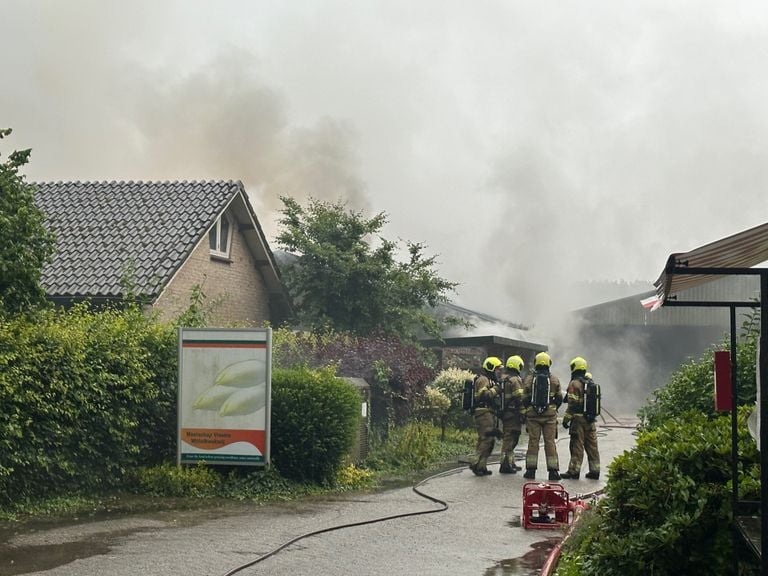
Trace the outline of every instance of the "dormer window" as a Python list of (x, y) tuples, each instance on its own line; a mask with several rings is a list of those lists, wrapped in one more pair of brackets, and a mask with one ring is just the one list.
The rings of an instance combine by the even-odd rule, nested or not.
[(209, 245), (211, 255), (225, 258), (229, 258), (233, 225), (230, 219), (227, 215), (223, 215), (217, 221), (215, 225), (209, 230)]

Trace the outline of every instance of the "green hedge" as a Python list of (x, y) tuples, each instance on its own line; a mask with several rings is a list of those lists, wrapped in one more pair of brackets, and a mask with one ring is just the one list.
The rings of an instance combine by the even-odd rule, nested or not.
[(0, 321), (0, 505), (73, 491), (101, 489), (119, 485), (127, 469), (139, 463), (156, 462), (168, 456), (168, 419), (175, 423), (175, 410), (169, 402), (169, 390), (161, 391), (158, 385), (157, 356), (153, 356), (153, 349), (161, 349), (172, 342), (172, 331), (157, 327), (134, 306), (125, 311), (107, 310), (93, 313), (83, 306), (67, 311), (45, 311), (28, 320), (20, 317)]
[[(10, 507), (23, 502), (65, 494), (98, 492), (113, 488), (124, 488), (136, 481), (135, 471), (141, 466), (153, 466), (176, 459), (178, 338), (174, 326), (157, 323), (134, 305), (122, 310), (91, 310), (83, 305), (66, 311), (45, 310), (32, 317), (0, 317), (0, 507)], [(354, 388), (335, 377), (330, 370), (276, 370), (273, 375), (272, 402), (272, 460), (284, 476), (300, 481), (332, 482), (351, 445), (359, 421), (360, 397)]]
[[(689, 412), (677, 419), (668, 421), (653, 430), (641, 434), (634, 449), (616, 458), (609, 467), (610, 475), (605, 498), (599, 507), (597, 521), (590, 523), (586, 534), (580, 534), (578, 549), (567, 551), (558, 574), (638, 576), (648, 574), (728, 574), (732, 565), (730, 455), (730, 416), (724, 416), (713, 420), (701, 413)], [(746, 421), (749, 410), (742, 408), (739, 415), (739, 470), (741, 499), (759, 499), (759, 460), (756, 445), (748, 433)]]
[(350, 448), (359, 423), (361, 397), (351, 385), (336, 377), (333, 371), (328, 369), (315, 370), (303, 369), (288, 370), (279, 368), (272, 373), (271, 459), (281, 474), (293, 480), (323, 483), (332, 483)]

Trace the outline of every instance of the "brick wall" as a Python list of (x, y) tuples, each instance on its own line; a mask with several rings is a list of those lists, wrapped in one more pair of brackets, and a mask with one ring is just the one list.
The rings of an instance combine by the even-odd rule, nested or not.
[(261, 274), (255, 264), (241, 231), (234, 229), (229, 261), (211, 258), (207, 233), (196, 247), (191, 255), (155, 303), (154, 309), (160, 312), (161, 318), (166, 319), (172, 318), (189, 307), (192, 288), (197, 284), (201, 285), (206, 297), (206, 304), (221, 301), (213, 309), (210, 325), (221, 327), (233, 324), (253, 326), (262, 326), (264, 321), (270, 320), (268, 291)]

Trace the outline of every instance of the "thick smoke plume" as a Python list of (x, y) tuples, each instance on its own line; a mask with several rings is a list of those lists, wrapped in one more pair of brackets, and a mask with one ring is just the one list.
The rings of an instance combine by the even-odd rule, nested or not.
[[(599, 279), (654, 280), (669, 252), (684, 251), (765, 221), (768, 136), (768, 82), (760, 60), (768, 45), (768, 4), (752, 0), (733, 5), (709, 0), (589, 1), (585, 3), (523, 2), (447, 3), (434, 0), (350, 4), (344, 0), (268, 2), (58, 0), (5, 0), (0, 21), (1, 125), (15, 128), (15, 148), (33, 147), (31, 179), (239, 178), (244, 181), (267, 232), (272, 233), (278, 194), (347, 200), (353, 208), (387, 211), (391, 218), (386, 235), (422, 242), (440, 255), (442, 276), (460, 283), (458, 303), (550, 335), (559, 366), (589, 345), (568, 322), (568, 310), (586, 302), (574, 296), (573, 282)], [(632, 342), (624, 352), (605, 350), (605, 358), (626, 358), (620, 365), (632, 366), (639, 346)], [(609, 362), (592, 353), (596, 373)]]
[[(182, 67), (136, 60), (131, 53), (131, 29), (140, 28), (143, 36), (156, 32), (157, 21), (137, 10), (101, 2), (82, 2), (75, 11), (68, 5), (50, 1), (39, 11), (19, 3), (6, 12), (0, 31), (10, 45), (16, 39), (21, 53), (27, 36), (46, 45), (40, 50), (32, 48), (33, 58), (11, 62), (0, 98), (0, 109), (13, 113), (2, 122), (13, 124), (17, 147), (33, 147), (33, 157), (28, 172), (29, 179), (99, 180), (242, 179), (269, 232), (274, 232), (272, 213), (281, 207), (279, 195), (346, 201), (355, 210), (369, 207), (365, 187), (359, 172), (354, 129), (348, 121), (321, 115), (301, 125), (291, 120), (290, 104), (284, 93), (264, 79), (259, 69), (259, 59), (248, 50), (222, 47), (192, 66)], [(9, 80), (17, 75), (29, 84)]]

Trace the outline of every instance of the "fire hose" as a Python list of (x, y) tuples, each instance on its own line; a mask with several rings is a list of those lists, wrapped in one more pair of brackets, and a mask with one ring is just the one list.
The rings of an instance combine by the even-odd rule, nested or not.
[[(443, 512), (449, 508), (448, 504), (443, 500), (422, 492), (419, 488), (428, 482), (434, 479), (458, 473), (464, 470), (465, 465), (435, 474), (424, 479), (412, 486), (412, 490), (418, 495), (434, 503), (439, 504), (439, 508), (396, 514), (355, 522), (345, 523), (308, 532), (295, 537), (256, 559), (246, 562), (231, 569), (221, 576), (232, 576), (273, 556), (297, 542), (310, 537), (338, 530), (383, 522), (396, 519)], [(552, 550), (541, 572), (542, 576), (550, 576), (560, 555), (563, 543), (567, 540), (579, 516), (576, 516), (563, 539)], [(601, 494), (603, 490), (601, 489), (581, 496), (590, 498)], [(609, 425), (608, 427), (625, 427), (623, 426)]]
[(362, 521), (341, 524), (305, 533), (294, 538), (284, 543), (267, 553), (255, 559), (235, 567), (221, 576), (231, 576), (245, 569), (255, 565), (275, 555), (286, 548), (299, 541), (313, 536), (338, 530), (382, 522), (395, 519), (436, 513), (446, 511), (449, 506), (445, 501), (422, 492), (419, 488), (430, 480), (461, 472), (466, 468), (462, 466), (432, 475), (412, 486), (412, 490), (418, 495), (434, 503), (439, 504), (440, 508), (396, 514)]

